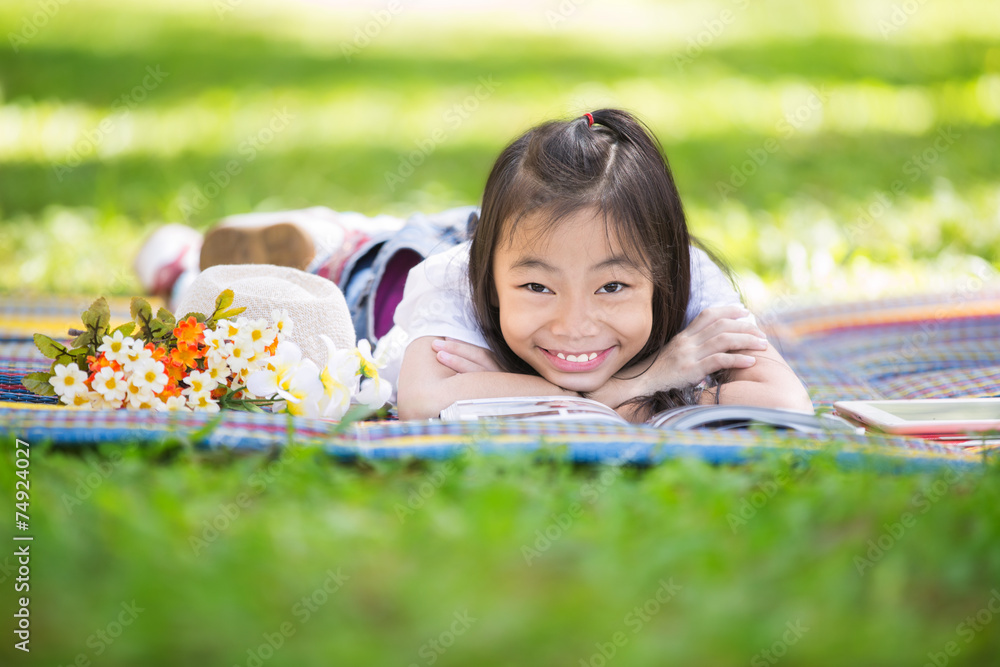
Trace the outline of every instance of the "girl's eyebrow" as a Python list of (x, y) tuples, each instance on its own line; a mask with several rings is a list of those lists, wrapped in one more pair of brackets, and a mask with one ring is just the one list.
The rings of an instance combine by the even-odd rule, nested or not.
[[(511, 270), (536, 268), (551, 273), (558, 273), (559, 270), (542, 259), (531, 255), (520, 256), (510, 267)], [(615, 255), (604, 260), (590, 267), (590, 270), (594, 271), (612, 268), (619, 268), (633, 270), (639, 270), (634, 262), (622, 255)]]

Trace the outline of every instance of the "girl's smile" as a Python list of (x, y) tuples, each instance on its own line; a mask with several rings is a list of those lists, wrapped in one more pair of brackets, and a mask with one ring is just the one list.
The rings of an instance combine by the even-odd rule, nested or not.
[(629, 259), (610, 233), (603, 216), (597, 210), (587, 208), (551, 224), (544, 211), (536, 211), (518, 221), (509, 243), (497, 248), (494, 258), (494, 276), (503, 337), (510, 349), (552, 384), (575, 391), (592, 391), (602, 386), (645, 346), (652, 329), (652, 284), (633, 257)]
[(551, 350), (541, 348), (542, 352), (547, 356), (550, 363), (558, 370), (564, 372), (582, 372), (594, 370), (607, 360), (615, 348), (610, 347), (603, 350), (577, 353)]

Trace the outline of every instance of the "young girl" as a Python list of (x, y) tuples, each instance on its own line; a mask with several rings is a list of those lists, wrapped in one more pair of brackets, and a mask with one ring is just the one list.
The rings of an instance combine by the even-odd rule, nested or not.
[[(701, 248), (692, 245), (676, 185), (656, 141), (630, 113), (606, 108), (567, 122), (549, 122), (530, 130), (503, 150), (488, 177), (478, 217), (472, 206), (406, 220), (367, 217), (322, 209), (247, 215), (213, 229), (199, 246), (201, 269), (216, 263), (272, 263), (304, 268), (337, 281), (351, 308), (356, 336), (380, 343), (375, 355), (390, 362), (382, 374), (396, 387), (400, 419), (432, 418), (457, 399), (560, 394), (581, 395), (601, 401), (635, 422), (676, 403), (718, 401), (813, 411), (805, 389), (775, 349), (769, 345), (726, 276)], [(175, 300), (187, 279), (170, 274)], [(153, 237), (146, 246), (158, 250), (164, 243)]]
[[(528, 131), (502, 151), (487, 180), (480, 214), (469, 241), (430, 257), (411, 270), (394, 321), (407, 340), (398, 379), (398, 406), (400, 419), (432, 418), (457, 399), (562, 394), (587, 396), (607, 404), (635, 422), (679, 400), (718, 401), (813, 411), (802, 383), (766, 339), (724, 275), (703, 250), (692, 246), (679, 196), (668, 165), (655, 140), (634, 117), (623, 111), (605, 108), (570, 121), (549, 122)], [(706, 379), (722, 372), (725, 382), (702, 392)]]

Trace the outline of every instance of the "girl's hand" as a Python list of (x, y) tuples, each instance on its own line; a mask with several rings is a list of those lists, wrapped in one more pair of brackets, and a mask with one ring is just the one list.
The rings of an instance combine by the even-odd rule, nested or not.
[(739, 354), (738, 351), (766, 350), (768, 345), (765, 335), (755, 324), (741, 319), (750, 313), (741, 306), (719, 306), (705, 309), (683, 330), (666, 344), (647, 373), (654, 380), (652, 390), (696, 384), (712, 373), (724, 369), (748, 368), (754, 365), (756, 358), (748, 354)]
[(451, 338), (439, 338), (432, 341), (431, 347), (436, 353), (436, 360), (443, 365), (458, 373), (493, 371), (501, 371), (491, 352), (484, 348)]
[(622, 370), (603, 387), (586, 395), (615, 408), (635, 397), (651, 394), (656, 391), (696, 384), (712, 373), (724, 369), (740, 369), (752, 367), (756, 361), (755, 357), (739, 351), (767, 350), (768, 344), (763, 333), (756, 325), (741, 319), (750, 313), (740, 306), (720, 306), (705, 309), (683, 330), (671, 339), (661, 350), (651, 365), (648, 360)]

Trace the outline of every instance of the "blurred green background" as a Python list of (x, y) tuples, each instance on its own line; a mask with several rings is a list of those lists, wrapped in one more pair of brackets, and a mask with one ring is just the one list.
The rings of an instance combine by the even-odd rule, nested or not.
[(994, 277), (1000, 239), (1000, 13), (990, 0), (931, 2), (724, 0), (717, 2), (390, 2), (120, 1), (15, 1), (0, 6), (0, 167), (0, 247), (6, 263), (0, 290), (128, 294), (139, 290), (129, 264), (146, 232), (165, 221), (184, 222), (203, 230), (224, 214), (307, 206), (402, 214), (477, 202), (491, 162), (507, 141), (534, 123), (612, 104), (635, 111), (659, 134), (674, 169), (695, 231), (720, 250), (737, 269), (751, 300), (798, 293), (833, 298), (946, 288), (971, 276)]
[[(557, 0), (538, 2), (258, 2), (250, 0), (6, 0), (0, 7), (0, 293), (130, 294), (139, 289), (129, 264), (146, 233), (166, 221), (204, 229), (224, 214), (309, 206), (401, 214), (477, 202), (491, 162), (507, 141), (536, 122), (612, 105), (634, 110), (660, 135), (696, 232), (728, 256), (754, 303), (786, 297), (837, 299), (952, 288), (995, 276), (1000, 242), (1000, 15), (995, 0), (616, 2)], [(573, 466), (556, 449), (538, 456), (472, 456), (448, 463), (379, 462), (351, 467), (296, 447), (277, 458), (196, 453), (181, 442), (150, 450), (109, 447), (79, 456), (35, 450), (31, 466), (35, 548), (32, 565), (33, 654), (16, 653), (10, 633), (0, 647), (0, 664), (79, 665), (682, 665), (994, 665), (1000, 644), (991, 605), (1000, 600), (1000, 468), (962, 473), (898, 472), (872, 461), (847, 470), (828, 454), (805, 463), (785, 455), (734, 468), (676, 459), (645, 471)], [(8, 447), (0, 461), (1, 497), (14, 498), (14, 460)], [(9, 551), (0, 557), (2, 600), (11, 599), (16, 560)]]

